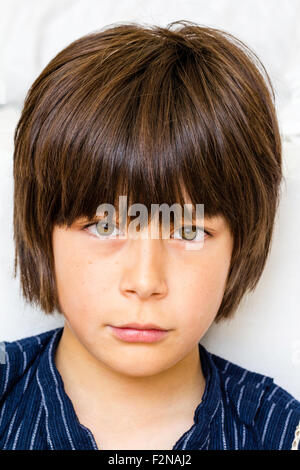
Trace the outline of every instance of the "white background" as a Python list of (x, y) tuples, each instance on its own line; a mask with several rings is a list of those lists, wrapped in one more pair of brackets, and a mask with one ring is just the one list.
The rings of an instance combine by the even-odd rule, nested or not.
[(211, 327), (201, 342), (207, 349), (248, 369), (273, 377), (274, 381), (300, 400), (300, 160), (300, 0), (233, 0), (155, 1), (121, 0), (117, 1), (75, 0), (0, 0), (0, 255), (0, 340), (10, 341), (42, 332), (63, 325), (63, 319), (58, 315), (48, 316), (24, 303), (20, 293), (19, 278), (13, 279), (14, 250), (12, 225), (13, 209), (13, 187), (12, 178), (13, 134), (26, 92), (33, 81), (53, 56), (74, 39), (109, 24), (129, 21), (166, 26), (169, 22), (182, 19), (195, 21), (200, 24), (224, 29), (241, 39), (256, 52), (268, 71), (275, 89), (276, 103), (283, 143), (284, 173), (283, 193), (276, 223), (271, 253), (262, 277), (254, 293), (246, 295), (233, 319)]

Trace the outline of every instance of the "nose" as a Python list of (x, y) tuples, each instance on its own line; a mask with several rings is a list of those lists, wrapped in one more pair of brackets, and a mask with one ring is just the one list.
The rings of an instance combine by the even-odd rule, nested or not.
[(125, 254), (123, 275), (120, 284), (121, 294), (127, 297), (136, 296), (141, 300), (145, 300), (152, 297), (159, 299), (163, 298), (167, 292), (167, 285), (165, 275), (165, 262), (163, 240), (159, 239), (146, 239), (139, 238), (128, 241), (128, 250)]

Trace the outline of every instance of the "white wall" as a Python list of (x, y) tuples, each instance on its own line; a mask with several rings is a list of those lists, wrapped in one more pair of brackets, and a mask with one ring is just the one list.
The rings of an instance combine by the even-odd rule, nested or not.
[(212, 327), (202, 340), (207, 349), (244, 367), (274, 377), (275, 381), (300, 400), (300, 213), (300, 26), (300, 0), (231, 0), (159, 1), (117, 0), (110, 2), (91, 0), (9, 0), (0, 0), (0, 142), (0, 301), (0, 340), (12, 340), (38, 333), (63, 324), (63, 319), (57, 315), (48, 317), (24, 303), (19, 291), (19, 281), (12, 278), (14, 255), (12, 224), (13, 191), (12, 178), (12, 136), (26, 92), (32, 82), (52, 57), (68, 43), (84, 34), (115, 22), (135, 21), (150, 24), (154, 23), (164, 25), (171, 21), (184, 19), (227, 30), (253, 48), (265, 65), (271, 77), (276, 93), (277, 107), (284, 147), (283, 155), (286, 181), (275, 230), (271, 254), (262, 278), (255, 292), (245, 298), (233, 319)]

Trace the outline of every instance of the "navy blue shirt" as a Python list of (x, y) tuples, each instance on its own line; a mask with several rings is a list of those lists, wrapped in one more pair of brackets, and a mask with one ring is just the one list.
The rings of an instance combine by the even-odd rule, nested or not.
[[(193, 425), (174, 444), (173, 449), (191, 450), (196, 449), (219, 450), (260, 449), (299, 450), (300, 422), (300, 402), (275, 383), (272, 378), (247, 370), (208, 351), (199, 342), (199, 352), (201, 364), (206, 383), (202, 400), (195, 409)], [(79, 422), (72, 403), (65, 391), (62, 378), (55, 365), (54, 357), (56, 349), (64, 328), (57, 328), (37, 335), (11, 342), (3, 342), (0, 351), (0, 449), (58, 449), (62, 450), (73, 449), (98, 449), (92, 432)]]

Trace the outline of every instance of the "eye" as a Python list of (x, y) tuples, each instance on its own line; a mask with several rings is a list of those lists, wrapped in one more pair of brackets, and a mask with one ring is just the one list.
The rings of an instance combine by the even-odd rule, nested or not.
[[(91, 235), (101, 239), (107, 239), (111, 238), (114, 239), (118, 238), (118, 234), (115, 233), (115, 230), (120, 231), (114, 223), (109, 224), (107, 221), (102, 220), (98, 220), (83, 227), (83, 231), (84, 230), (91, 234)], [(191, 226), (183, 226), (178, 229), (174, 232), (175, 234), (178, 232), (180, 233), (179, 237), (177, 236), (173, 236), (174, 239), (179, 239), (179, 240), (195, 242), (201, 241), (202, 236), (201, 232), (205, 233), (210, 237), (212, 236), (209, 232), (198, 226), (193, 225)]]
[(116, 235), (115, 230), (119, 230), (118, 229), (114, 223), (109, 224), (107, 221), (101, 220), (84, 226), (83, 229), (84, 230), (93, 235), (99, 238), (105, 239), (106, 238), (117, 238), (118, 235)]
[(183, 226), (176, 230), (174, 233), (179, 232), (180, 236), (178, 237), (174, 236), (175, 239), (182, 239), (185, 241), (201, 241), (202, 234), (201, 233), (205, 232), (208, 236), (212, 235), (207, 231), (198, 226), (193, 225), (191, 226)]

